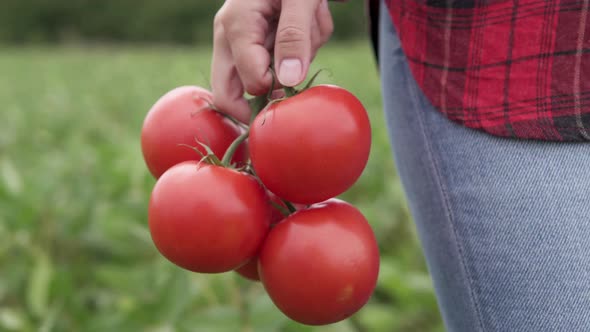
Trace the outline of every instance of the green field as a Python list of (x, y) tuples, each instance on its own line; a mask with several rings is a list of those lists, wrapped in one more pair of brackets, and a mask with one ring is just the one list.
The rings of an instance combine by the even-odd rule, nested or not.
[(139, 142), (139, 134), (144, 115), (157, 98), (174, 87), (187, 84), (208, 85), (210, 49), (186, 48), (4, 48), (0, 54), (0, 237), (0, 331), (136, 331), (159, 332), (186, 331), (323, 331), (418, 332), (443, 331), (431, 284), (395, 170), (384, 124), (377, 71), (367, 43), (331, 45), (319, 54), (313, 69), (328, 68), (329, 74), (320, 75), (319, 82), (340, 84), (360, 97), (370, 113), (374, 135), (370, 162), (361, 179), (343, 198), (357, 205), (373, 225), (380, 244), (382, 261), (378, 288), (368, 305), (354, 317), (336, 325), (312, 328), (290, 322), (272, 304), (259, 284), (247, 282), (232, 273), (220, 275), (198, 275), (181, 270), (164, 260), (154, 249), (147, 227), (147, 202), (154, 183), (143, 163)]

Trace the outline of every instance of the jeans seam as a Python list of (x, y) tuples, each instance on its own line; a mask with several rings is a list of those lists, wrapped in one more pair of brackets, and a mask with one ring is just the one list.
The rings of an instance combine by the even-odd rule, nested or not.
[[(427, 154), (427, 158), (431, 161), (431, 166), (434, 176), (434, 183), (440, 192), (442, 199), (443, 207), (445, 211), (445, 215), (449, 222), (453, 235), (453, 241), (456, 247), (458, 253), (460, 265), (468, 285), (470, 298), (473, 307), (477, 317), (477, 322), (481, 332), (485, 332), (482, 314), (474, 290), (473, 279), (467, 267), (463, 246), (459, 243), (457, 230), (454, 223), (454, 219), (449, 196), (441, 176), (438, 163), (434, 155), (430, 141), (424, 125), (422, 116), (419, 111), (424, 104), (419, 97), (419, 92), (415, 82), (411, 81), (409, 85), (410, 93), (413, 104), (418, 113), (417, 118), (421, 133), (424, 139)], [(408, 67), (405, 74), (411, 80), (413, 80), (413, 76)]]

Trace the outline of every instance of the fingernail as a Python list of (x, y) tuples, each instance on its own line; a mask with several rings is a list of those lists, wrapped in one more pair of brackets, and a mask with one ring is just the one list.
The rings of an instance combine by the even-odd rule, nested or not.
[(300, 80), (302, 69), (302, 62), (298, 59), (293, 58), (283, 59), (279, 68), (278, 78), (281, 84), (287, 86), (292, 87), (298, 84)]

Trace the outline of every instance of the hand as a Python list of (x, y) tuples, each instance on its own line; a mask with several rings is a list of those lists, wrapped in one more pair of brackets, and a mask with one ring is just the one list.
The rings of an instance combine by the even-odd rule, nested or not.
[(244, 122), (248, 122), (250, 113), (247, 103), (243, 96), (245, 91), (252, 95), (261, 95), (269, 91), (272, 81), (272, 74), (269, 68), (273, 55), (279, 83), (285, 86), (296, 86), (305, 80), (311, 62), (319, 48), (329, 40), (333, 30), (333, 22), (326, 0), (226, 0), (214, 19), (214, 41), (211, 78), (212, 90), (214, 97), (214, 104), (221, 110)]

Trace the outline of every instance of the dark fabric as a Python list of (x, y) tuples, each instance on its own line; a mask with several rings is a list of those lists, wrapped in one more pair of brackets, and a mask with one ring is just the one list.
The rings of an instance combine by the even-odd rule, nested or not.
[(379, 61), (379, 28), (380, 6), (380, 0), (370, 0), (366, 2), (367, 7), (367, 15), (369, 23), (369, 31), (374, 55), (378, 64)]
[(385, 0), (409, 62), (414, 77), (430, 102), (448, 118), (465, 126), (484, 131), (497, 136), (554, 141), (590, 141), (590, 20), (588, 16), (588, 0), (579, 1), (557, 0), (538, 1), (526, 0), (461, 0), (436, 1), (432, 0)]

